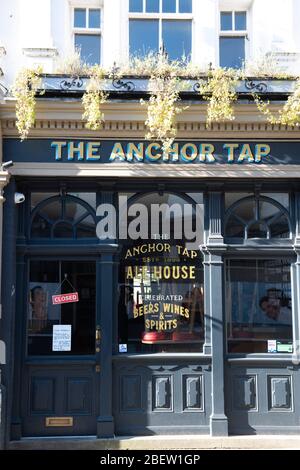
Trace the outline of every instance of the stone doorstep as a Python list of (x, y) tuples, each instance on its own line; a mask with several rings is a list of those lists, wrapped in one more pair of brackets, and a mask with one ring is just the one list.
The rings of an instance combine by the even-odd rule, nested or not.
[(174, 450), (221, 450), (228, 449), (235, 450), (239, 449), (243, 450), (262, 449), (296, 449), (300, 450), (300, 435), (279, 435), (241, 436), (218, 437), (182, 435), (170, 436), (159, 435), (148, 437), (120, 437), (113, 439), (97, 439), (94, 437), (69, 437), (51, 438), (47, 437), (39, 438), (25, 438), (18, 441), (11, 441), (8, 448), (10, 450)]

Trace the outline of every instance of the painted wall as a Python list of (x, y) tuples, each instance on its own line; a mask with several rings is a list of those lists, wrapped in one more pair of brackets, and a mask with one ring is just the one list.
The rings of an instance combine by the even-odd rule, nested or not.
[[(69, 55), (73, 47), (72, 22), (72, 8), (77, 7), (103, 7), (102, 22), (102, 61), (104, 66), (111, 66), (115, 61), (119, 63), (126, 62), (128, 57), (128, 0), (11, 0), (9, 2), (1, 0), (0, 5), (0, 45), (6, 49), (6, 55), (0, 57), (0, 66), (5, 74), (0, 80), (7, 85), (11, 84), (18, 69), (23, 66), (32, 66), (39, 63), (43, 65), (45, 72), (54, 72), (59, 59)], [(300, 34), (296, 19), (300, 13), (299, 0), (228, 0), (194, 0), (193, 10), (194, 14), (193, 27), (193, 62), (206, 67), (211, 62), (214, 66), (218, 65), (219, 10), (248, 10), (248, 41), (246, 41), (246, 53), (249, 60), (255, 59), (267, 53), (274, 52), (279, 62), (280, 69), (300, 73)]]

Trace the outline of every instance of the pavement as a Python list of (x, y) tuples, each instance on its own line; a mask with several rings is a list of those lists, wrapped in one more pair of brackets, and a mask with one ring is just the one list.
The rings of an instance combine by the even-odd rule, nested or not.
[(157, 435), (158, 436), (140, 437), (118, 437), (114, 439), (97, 439), (93, 437), (49, 438), (24, 438), (19, 441), (12, 441), (9, 445), (9, 449), (14, 450), (121, 450), (204, 450), (223, 450), (228, 449), (235, 450), (239, 449), (243, 450), (254, 449), (274, 449), (296, 449), (300, 450), (300, 435), (268, 435), (216, 437), (193, 435), (183, 435), (169, 436)]

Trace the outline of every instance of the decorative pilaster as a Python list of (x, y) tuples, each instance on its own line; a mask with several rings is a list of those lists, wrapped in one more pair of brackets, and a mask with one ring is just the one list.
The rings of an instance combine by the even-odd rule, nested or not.
[(14, 334), (15, 312), (16, 270), (16, 210), (14, 201), (15, 187), (15, 183), (12, 178), (5, 190), (4, 219), (3, 234), (2, 266), (5, 271), (5, 276), (2, 276), (2, 284), (1, 288), (2, 296), (2, 316), (0, 322), (0, 339), (4, 342), (6, 351), (6, 361), (2, 368), (2, 382), (6, 391), (6, 409), (2, 410), (2, 417), (3, 421), (1, 424), (3, 435), (4, 447), (9, 439), (9, 430), (11, 413), (13, 390), (14, 356)]
[(219, 253), (210, 251), (206, 263), (209, 270), (209, 313), (211, 329), (212, 365), (212, 413), (210, 417), (210, 431), (212, 436), (224, 436), (228, 435), (228, 420), (225, 411), (224, 380), (224, 326), (225, 322), (223, 305), (224, 307), (223, 266), (223, 261), (222, 252)]
[[(100, 363), (100, 369), (99, 378), (100, 382), (99, 409), (99, 415), (97, 419), (97, 436), (101, 438), (114, 436), (114, 422), (112, 410), (113, 405), (112, 400), (112, 384), (113, 380), (112, 369), (113, 335), (114, 316), (115, 316), (117, 296), (117, 283), (116, 266), (114, 258), (117, 247), (114, 239), (99, 240), (99, 248), (100, 256), (97, 262), (97, 303), (97, 323), (100, 327), (101, 334), (100, 351), (96, 353), (97, 363)], [(101, 204), (107, 204), (115, 207), (115, 194), (110, 183), (106, 184), (101, 184), (97, 193), (97, 207)]]
[(297, 255), (297, 259), (295, 264), (291, 266), (291, 277), (292, 299), (293, 325), (293, 362), (296, 366), (300, 364), (300, 317), (299, 319), (300, 311), (300, 249), (295, 249)]
[(222, 227), (222, 213), (223, 215), (222, 206), (222, 192), (216, 191), (209, 193), (209, 231), (207, 245), (218, 245), (223, 244)]

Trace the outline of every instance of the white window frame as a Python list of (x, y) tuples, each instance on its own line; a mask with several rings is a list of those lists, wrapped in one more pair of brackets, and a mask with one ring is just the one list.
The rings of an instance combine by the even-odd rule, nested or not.
[[(227, 9), (223, 8), (219, 10), (218, 27), (219, 31), (218, 38), (218, 62), (220, 66), (220, 48), (219, 46), (220, 42), (220, 38), (225, 37), (244, 37), (245, 41), (245, 62), (249, 55), (248, 51), (249, 45), (248, 47), (249, 36), (248, 32), (249, 26), (249, 10), (243, 9), (242, 8), (236, 9)], [(242, 13), (246, 13), (246, 30), (235, 30), (235, 13)], [(231, 13), (232, 17), (232, 28), (234, 29), (228, 30), (221, 30), (221, 13)]]
[[(167, 19), (168, 20), (191, 20), (191, 61), (193, 61), (193, 57), (194, 53), (193, 49), (194, 23), (194, 17), (193, 13), (194, 9), (194, 0), (192, 0), (192, 13), (179, 13), (179, 0), (176, 0), (176, 13), (162, 13), (162, 0), (159, 0), (159, 12), (153, 13), (146, 13), (146, 0), (143, 0), (143, 12), (129, 12), (129, 0), (128, 1), (128, 20), (127, 31), (129, 31), (129, 21), (132, 19), (139, 19), (144, 20), (151, 19), (155, 19), (159, 21), (159, 44), (158, 46), (160, 51), (163, 45), (162, 36), (162, 21)], [(128, 36), (128, 58), (130, 49), (129, 40), (129, 33)]]
[[(102, 64), (102, 60), (103, 54), (102, 55), (103, 43), (102, 33), (103, 27), (103, 9), (98, 5), (93, 5), (93, 3), (89, 3), (89, 5), (82, 3), (77, 3), (72, 5), (72, 13), (71, 17), (72, 25), (72, 41), (74, 51), (75, 49), (75, 34), (92, 35), (99, 35), (100, 39), (100, 65)], [(100, 10), (100, 28), (89, 28), (88, 26), (89, 14), (89, 10)], [(85, 9), (85, 19), (86, 17), (85, 27), (74, 27), (75, 17), (75, 9)]]

